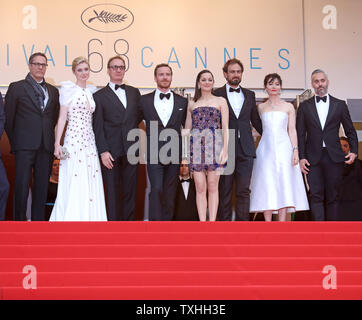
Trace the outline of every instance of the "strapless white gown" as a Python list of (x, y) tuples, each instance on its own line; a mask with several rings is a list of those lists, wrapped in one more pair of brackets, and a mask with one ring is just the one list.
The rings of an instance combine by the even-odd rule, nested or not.
[(250, 188), (251, 189), (250, 202), (250, 212), (260, 212), (268, 210), (272, 210), (276, 214), (278, 209), (286, 207), (288, 212), (292, 212), (304, 210), (309, 210), (309, 206), (308, 202), (302, 174), (299, 165), (292, 166), (292, 157), (293, 151), (291, 142), (288, 133), (288, 113), (281, 111), (272, 111), (270, 112), (264, 112), (261, 117), (263, 128), (263, 133), (256, 152), (256, 158), (254, 162)]

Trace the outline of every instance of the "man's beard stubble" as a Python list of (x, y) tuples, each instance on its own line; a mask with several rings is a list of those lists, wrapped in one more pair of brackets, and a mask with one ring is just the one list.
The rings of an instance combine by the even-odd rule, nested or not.
[(241, 80), (242, 79), (237, 78), (239, 79), (233, 79), (229, 81), (228, 82), (229, 85), (232, 86), (236, 86), (240, 84)]

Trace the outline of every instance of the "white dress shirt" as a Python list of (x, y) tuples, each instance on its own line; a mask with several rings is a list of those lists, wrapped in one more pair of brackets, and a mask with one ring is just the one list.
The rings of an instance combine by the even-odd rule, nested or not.
[[(325, 102), (321, 100), (318, 103), (315, 95), (315, 100), (317, 111), (321, 125), (323, 131), (325, 125), (329, 109), (329, 104), (330, 102), (329, 95), (327, 95), (327, 99), (326, 102)], [(325, 144), (323, 140), (323, 147), (325, 147)]]
[(124, 89), (120, 88), (119, 87), (116, 91), (115, 88), (115, 84), (111, 82), (109, 82), (109, 85), (110, 87), (117, 96), (122, 103), (125, 109), (126, 107), (127, 109), (127, 102), (126, 93)]
[(240, 114), (245, 98), (241, 88), (240, 89), (240, 93), (236, 92), (229, 92), (230, 86), (229, 84), (226, 84), (227, 97), (233, 110), (236, 117), (238, 118)]
[[(190, 182), (185, 182), (181, 183), (185, 198), (187, 201), (189, 190)], [(180, 181), (182, 180), (182, 177), (179, 177)]]
[(160, 93), (163, 93), (158, 89), (156, 89), (154, 99), (154, 105), (159, 117), (162, 122), (165, 128), (172, 114), (173, 110), (174, 102), (174, 98), (173, 94), (170, 90), (165, 93), (165, 94), (170, 93), (170, 97), (169, 99), (165, 98), (161, 100), (160, 97)]

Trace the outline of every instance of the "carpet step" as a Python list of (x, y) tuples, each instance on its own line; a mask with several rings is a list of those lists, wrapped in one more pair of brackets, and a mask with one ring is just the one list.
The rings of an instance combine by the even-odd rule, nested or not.
[(94, 245), (102, 243), (104, 245), (121, 245), (132, 244), (136, 245), (163, 244), (192, 244), (196, 245), (228, 244), (288, 244), (304, 245), (315, 244), (339, 244), (341, 245), (358, 244), (362, 245), (362, 232), (325, 232), (321, 234), (313, 232), (299, 232), (297, 238), (294, 232), (285, 231), (283, 232), (269, 232), (265, 233), (253, 232), (187, 232), (115, 232), (34, 232), (30, 233), (18, 232), (0, 232), (0, 244), (5, 245), (9, 244), (16, 245), (38, 245), (45, 244), (64, 245), (77, 244)]
[(51, 257), (55, 258), (74, 257), (171, 257), (238, 257), (243, 256), (268, 257), (277, 256), (284, 257), (289, 256), (300, 257), (304, 256), (315, 257), (341, 256), (350, 257), (362, 257), (362, 245), (352, 245), (348, 246), (342, 245), (273, 245), (269, 245), (145, 245), (141, 246), (137, 245), (0, 245), (0, 258), (12, 258), (21, 257), (32, 258)]
[(2, 221), (0, 224), (0, 232), (91, 232), (186, 232), (281, 232), (285, 231), (290, 232), (315, 232), (319, 233), (328, 232), (362, 232), (362, 222), (305, 222), (301, 221), (295, 222), (226, 222), (196, 222), (184, 221), (172, 222), (168, 221), (160, 222), (149, 222), (145, 221), (127, 222), (30, 222), (8, 221)]
[[(59, 273), (55, 272), (37, 272), (37, 285), (39, 288), (45, 286), (57, 287), (108, 286), (223, 286), (268, 285), (289, 285), (293, 286), (304, 285), (322, 285), (326, 275), (319, 271), (239, 271), (225, 272), (195, 271), (191, 272), (179, 271), (147, 271), (143, 272), (63, 272)], [(362, 286), (362, 271), (337, 271), (337, 284), (348, 285)], [(0, 287), (18, 287), (22, 285), (24, 279), (27, 275), (20, 272), (0, 272)]]
[[(26, 290), (22, 288), (8, 287), (0, 288), (0, 299), (15, 300), (20, 300), (25, 299), (30, 300), (34, 299), (43, 300), (77, 300), (81, 299), (92, 300), (201, 300), (259, 300), (263, 299), (272, 300), (320, 300), (324, 299), (335, 300), (358, 300), (362, 299), (362, 286), (338, 286), (336, 290), (332, 289), (326, 290), (321, 285), (309, 286), (282, 286), (278, 285), (272, 286), (250, 286), (163, 286), (147, 286), (139, 287), (133, 286), (111, 287), (64, 287), (60, 288), (56, 287), (49, 287)], [(175, 311), (181, 313), (181, 309)], [(144, 305), (140, 302), (140, 306)]]
[(117, 258), (19, 258), (0, 258), (0, 272), (22, 272), (24, 266), (30, 265), (35, 266), (38, 272), (97, 272), (138, 271), (167, 271), (171, 270), (176, 271), (275, 271), (321, 271), (327, 265), (331, 265), (335, 266), (337, 270), (350, 271), (362, 271), (362, 257), (357, 257), (353, 258), (347, 257), (282, 257), (189, 257), (186, 259), (183, 257), (158, 257), (143, 258), (139, 257)]
[[(288, 222), (282, 223), (246, 222), (101, 222), (0, 222), (0, 299), (112, 299), (135, 300), (193, 300), (298, 299), (362, 299), (362, 222)], [(25, 290), (22, 285), (28, 274), (23, 273), (24, 266), (35, 266), (37, 273), (37, 289)], [(328, 275), (323, 272), (325, 267), (330, 265), (336, 268), (337, 289), (328, 290), (321, 285)]]

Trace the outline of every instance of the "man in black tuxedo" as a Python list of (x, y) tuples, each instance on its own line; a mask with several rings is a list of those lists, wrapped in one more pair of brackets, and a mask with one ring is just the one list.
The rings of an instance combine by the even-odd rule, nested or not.
[(33, 171), (33, 177), (31, 220), (40, 221), (45, 220), (45, 204), (47, 196), (48, 182), (52, 167), (54, 147), (54, 131), (59, 112), (59, 94), (57, 89), (53, 86), (45, 82), (44, 77), (47, 65), (47, 57), (42, 53), (37, 52), (31, 55), (29, 59), (29, 73), (25, 79), (10, 84), (5, 99), (5, 108), (6, 118), (5, 129), (9, 139), (11, 147), (11, 152), (15, 154), (16, 172), (14, 190), (14, 220), (26, 220), (26, 211), (28, 194), (32, 171)]
[(229, 129), (234, 129), (235, 135), (235, 146), (229, 146), (229, 159), (235, 156), (235, 168), (232, 174), (221, 176), (219, 184), (219, 197), (218, 220), (225, 221), (230, 221), (232, 218), (232, 203), (233, 183), (236, 182), (236, 195), (235, 220), (240, 221), (249, 221), (250, 195), (250, 183), (253, 166), (253, 161), (256, 156), (254, 142), (251, 129), (250, 121), (255, 128), (261, 135), (262, 131), (261, 120), (258, 113), (255, 98), (255, 93), (240, 86), (242, 75), (244, 69), (242, 63), (237, 59), (231, 59), (224, 64), (223, 71), (227, 84), (220, 88), (214, 91), (214, 95), (223, 97), (227, 100), (229, 108)]
[(195, 184), (193, 180), (190, 175), (189, 165), (187, 159), (182, 159), (180, 166), (180, 173), (178, 182), (177, 187), (175, 205), (174, 216), (174, 220), (179, 221), (199, 221), (198, 213), (197, 209), (196, 200), (196, 193)]
[(166, 64), (158, 64), (154, 71), (154, 77), (158, 88), (154, 91), (141, 97), (141, 106), (146, 126), (147, 148), (147, 171), (151, 186), (151, 191), (149, 197), (149, 221), (169, 221), (173, 219), (175, 198), (179, 169), (179, 165), (181, 158), (181, 127), (185, 124), (187, 105), (187, 100), (171, 91), (170, 89), (172, 78), (172, 70), (170, 66)]
[[(346, 103), (328, 94), (328, 89), (329, 81), (325, 72), (319, 69), (312, 72), (311, 83), (316, 95), (300, 104), (297, 113), (297, 129), (300, 165), (302, 172), (307, 174), (307, 178), (310, 189), (310, 203), (312, 216), (313, 220), (320, 221), (329, 220), (336, 221), (338, 213), (338, 190), (343, 178), (344, 162), (350, 164), (354, 162), (358, 152), (358, 139)], [(341, 147), (339, 137), (339, 131), (341, 123), (350, 145), (351, 151), (348, 155), (345, 155)], [(326, 208), (324, 208), (324, 202), (326, 202)]]
[[(9, 189), (9, 181), (8, 183), (6, 172), (3, 163), (1, 159), (1, 149), (0, 151), (0, 221), (5, 220), (5, 211), (8, 197)], [(0, 92), (0, 140), (4, 130), (5, 120), (5, 114), (3, 104), (2, 94)]]
[(127, 220), (135, 220), (136, 214), (138, 163), (130, 163), (127, 153), (129, 148), (132, 144), (127, 138), (129, 131), (137, 128), (142, 118), (140, 107), (140, 94), (139, 90), (131, 86), (123, 84), (123, 80), (126, 70), (125, 60), (120, 56), (116, 56), (109, 59), (107, 67), (110, 80), (109, 84), (94, 94), (94, 98), (96, 105), (94, 117), (94, 128), (96, 141), (98, 152), (101, 157), (103, 175), (105, 183), (108, 220), (112, 221)]
[[(339, 212), (337, 220), (340, 221), (362, 221), (362, 161), (356, 158), (354, 162), (349, 165), (344, 163), (344, 171), (343, 178), (342, 182), (339, 187), (338, 199), (339, 203)], [(340, 137), (341, 147), (346, 156), (350, 153), (350, 148), (348, 140), (346, 137)]]

